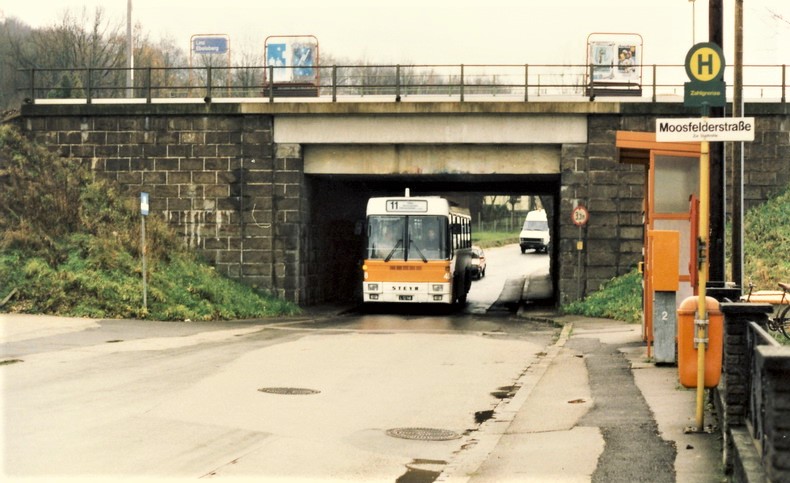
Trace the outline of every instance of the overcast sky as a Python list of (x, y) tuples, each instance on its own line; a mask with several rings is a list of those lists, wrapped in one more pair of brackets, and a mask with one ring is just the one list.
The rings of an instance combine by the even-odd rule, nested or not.
[[(262, 49), (265, 38), (271, 35), (311, 34), (317, 36), (321, 50), (336, 57), (380, 63), (451, 64), (534, 64), (585, 63), (588, 34), (597, 32), (638, 33), (643, 39), (643, 64), (683, 64), (686, 53), (694, 42), (708, 41), (707, 0), (698, 0), (696, 4), (686, 0), (452, 0), (399, 0), (395, 2), (367, 0), (133, 0), (133, 18), (152, 39), (167, 37), (188, 52), (190, 37), (195, 34), (228, 34), (233, 51)], [(790, 64), (790, 0), (745, 0), (745, 64)], [(0, 0), (0, 17), (15, 17), (34, 27), (53, 25), (68, 8), (79, 13), (84, 6), (91, 13), (96, 6), (102, 6), (109, 17), (125, 26), (127, 0)], [(732, 63), (733, 0), (724, 0), (725, 56), (728, 63)]]

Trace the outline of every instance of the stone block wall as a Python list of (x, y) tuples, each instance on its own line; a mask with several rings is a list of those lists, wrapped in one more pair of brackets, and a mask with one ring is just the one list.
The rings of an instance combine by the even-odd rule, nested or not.
[[(559, 265), (560, 304), (581, 298), (599, 289), (602, 284), (633, 269), (641, 258), (643, 238), (642, 201), (646, 174), (643, 166), (618, 163), (615, 142), (615, 132), (621, 129), (622, 119), (618, 116), (589, 116), (588, 121), (588, 144), (564, 145), (561, 156), (562, 185), (560, 195), (559, 224), (560, 228)], [(571, 212), (578, 205), (585, 205), (590, 215), (587, 224), (580, 228), (571, 221)], [(577, 248), (577, 240), (586, 240), (580, 254)]]
[[(744, 172), (743, 207), (744, 211), (759, 205), (790, 183), (790, 116), (763, 115), (747, 112), (747, 116), (755, 116), (755, 142), (745, 142), (743, 150), (744, 164)], [(733, 143), (728, 143), (727, 150), (727, 198), (732, 200), (734, 172), (733, 174), (732, 147)]]
[(186, 245), (195, 249), (223, 274), (295, 302), (301, 303), (300, 232), (305, 212), (303, 201), (305, 194), (301, 154), (299, 146), (280, 146), (277, 150), (272, 139), (272, 116), (224, 114), (199, 115), (191, 114), (140, 115), (116, 115), (102, 116), (29, 116), (21, 123), (34, 139), (43, 143), (63, 156), (90, 163), (97, 174), (117, 182), (130, 197), (138, 198), (140, 192), (149, 192), (150, 216), (162, 216), (179, 234)]

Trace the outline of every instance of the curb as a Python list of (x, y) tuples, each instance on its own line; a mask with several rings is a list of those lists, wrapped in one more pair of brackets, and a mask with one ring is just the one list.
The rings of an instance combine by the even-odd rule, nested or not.
[(567, 323), (564, 327), (557, 341), (547, 349), (546, 355), (542, 357), (535, 363), (530, 364), (513, 384), (520, 387), (512, 399), (502, 401), (494, 407), (494, 417), (481, 424), (476, 431), (466, 436), (458, 452), (434, 481), (459, 483), (468, 481), (482, 465), (494, 450), (522, 407), (568, 340), (573, 327), (573, 323)]

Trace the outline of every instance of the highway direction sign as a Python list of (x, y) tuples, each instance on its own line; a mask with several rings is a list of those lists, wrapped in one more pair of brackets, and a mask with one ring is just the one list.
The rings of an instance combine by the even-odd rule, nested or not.
[(744, 118), (688, 118), (656, 119), (656, 142), (689, 142), (710, 141), (714, 142), (727, 141), (753, 141), (755, 133), (753, 116)]

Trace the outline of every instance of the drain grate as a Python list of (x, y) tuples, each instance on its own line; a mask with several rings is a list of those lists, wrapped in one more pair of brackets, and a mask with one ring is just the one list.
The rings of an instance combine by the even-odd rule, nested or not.
[(453, 431), (440, 429), (415, 427), (413, 428), (405, 427), (407, 428), (395, 428), (387, 430), (386, 434), (392, 437), (411, 440), (436, 441), (443, 441), (461, 438), (461, 435)]
[(266, 393), (282, 395), (311, 395), (320, 393), (320, 391), (312, 389), (306, 388), (279, 387), (278, 387), (266, 387), (258, 389), (258, 391)]

